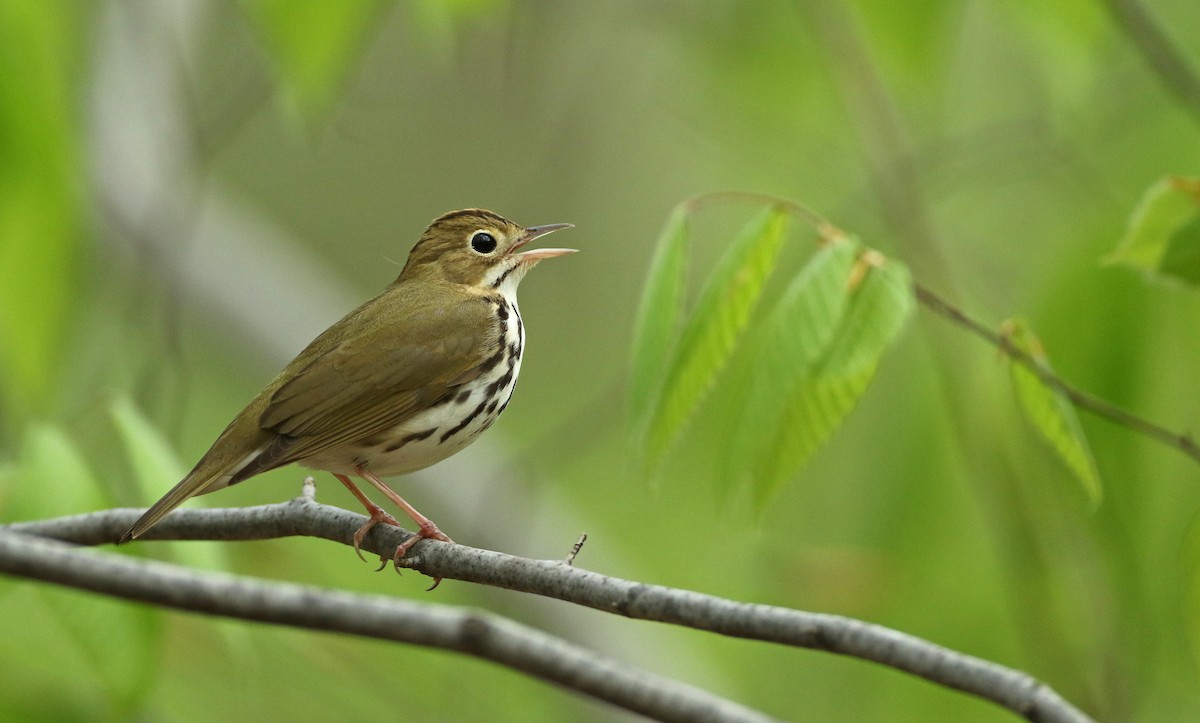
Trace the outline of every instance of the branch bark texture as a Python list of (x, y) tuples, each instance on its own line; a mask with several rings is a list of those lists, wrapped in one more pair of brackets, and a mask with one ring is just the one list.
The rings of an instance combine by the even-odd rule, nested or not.
[(182, 610), (405, 643), (454, 651), (491, 661), (646, 716), (669, 721), (770, 721), (770, 717), (699, 689), (649, 673), (500, 616), (476, 610), (356, 594), (186, 569), (178, 566), (79, 549), (63, 543), (0, 529), (0, 570), (7, 573)]
[[(1091, 720), (1046, 685), (1024, 673), (884, 627), (844, 617), (734, 601), (693, 592), (619, 579), (568, 565), (560, 560), (534, 560), (466, 546), (421, 540), (403, 561), (405, 566), (430, 576), (467, 581), (546, 596), (633, 618), (674, 624), (731, 636), (838, 653), (879, 663), (993, 702), (1034, 721), (1071, 723)], [(491, 659), (613, 702), (604, 692), (610, 684), (572, 682), (581, 664), (564, 662), (565, 652), (551, 665), (513, 656), (510, 629), (517, 624), (475, 612), (453, 624), (422, 605), (420, 614), (441, 627), (439, 632), (399, 633), (390, 621), (383, 636), (372, 627), (318, 625), (309, 609), (320, 609), (321, 620), (335, 619), (338, 609), (362, 618), (360, 596), (285, 585), (280, 593), (269, 592), (277, 586), (223, 578), (228, 586), (217, 596), (205, 585), (183, 585), (183, 579), (208, 580), (211, 576), (154, 563), (69, 551), (5, 534), (0, 545), (0, 571), (185, 609), (444, 647)], [(296, 535), (319, 537), (347, 544), (365, 518), (355, 513), (320, 504), (305, 496), (286, 503), (237, 509), (180, 510), (167, 517), (145, 536), (154, 539), (250, 540)], [(88, 545), (111, 543), (142, 511), (122, 509), (8, 526), (7, 530)], [(411, 533), (381, 524), (368, 534), (361, 548), (387, 556)], [(118, 585), (118, 575), (88, 572), (111, 560), (127, 566), (132, 579)], [(382, 598), (369, 604), (373, 616), (387, 617), (386, 604), (417, 605)], [(653, 712), (620, 701), (616, 703), (663, 719), (674, 704)], [(239, 589), (244, 593), (235, 607), (214, 609)], [(572, 681), (548, 677), (565, 664)], [(614, 675), (611, 665), (600, 665), (605, 677)], [(717, 701), (705, 700), (705, 710), (716, 710)], [(416, 620), (406, 609), (397, 619)], [(648, 675), (636, 672), (633, 677), (644, 682)], [(736, 715), (758, 715), (742, 708)], [(291, 604), (275, 600), (277, 593)]]

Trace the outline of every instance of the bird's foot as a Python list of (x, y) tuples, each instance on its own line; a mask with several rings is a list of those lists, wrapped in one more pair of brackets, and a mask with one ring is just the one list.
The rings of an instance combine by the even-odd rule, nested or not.
[[(443, 533), (432, 521), (425, 518), (417, 531), (397, 546), (392, 560), (397, 573), (401, 571), (401, 560), (416, 543), (422, 539), (434, 539), (453, 544), (453, 540)], [(433, 584), (426, 591), (431, 591), (439, 585), (443, 578), (435, 576)]]
[[(361, 551), (361, 544), (367, 533), (375, 526), (380, 523), (388, 524), (399, 527), (400, 523), (391, 515), (378, 506), (372, 503), (368, 508), (370, 516), (367, 522), (362, 525), (353, 535), (353, 549), (362, 561), (367, 562)], [(381, 563), (380, 571), (386, 563), (387, 558), (381, 555), (380, 559)]]

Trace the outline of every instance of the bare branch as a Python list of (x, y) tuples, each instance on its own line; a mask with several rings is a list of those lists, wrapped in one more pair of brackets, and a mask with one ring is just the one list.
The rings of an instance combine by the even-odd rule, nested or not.
[[(107, 595), (208, 614), (393, 641), (455, 651), (494, 662), (644, 715), (670, 721), (769, 721), (767, 716), (696, 688), (658, 676), (500, 616), (476, 610), (349, 593), (187, 569), (175, 565), (85, 550), (60, 542), (0, 529), (0, 570), (10, 574), (89, 590)], [(314, 505), (290, 506), (292, 510), (319, 512)]]
[[(1022, 672), (951, 650), (907, 634), (849, 618), (732, 601), (694, 592), (618, 579), (569, 565), (561, 560), (537, 560), (422, 539), (404, 561), (407, 566), (430, 576), (467, 581), (546, 596), (633, 618), (669, 623), (727, 635), (837, 653), (880, 663), (999, 704), (1031, 720), (1063, 723), (1091, 720), (1047, 686)], [(348, 545), (363, 516), (301, 497), (286, 503), (239, 509), (176, 510), (148, 533), (146, 538), (243, 540), (294, 535), (321, 537)], [(116, 539), (142, 511), (123, 509), (7, 526), (8, 530), (85, 544), (102, 544)], [(362, 548), (387, 556), (411, 533), (383, 525), (373, 528), (364, 541)], [(197, 610), (168, 593), (141, 591), (138, 598)], [(0, 553), (0, 569), (30, 575), (26, 569), (13, 570)], [(54, 578), (46, 570), (37, 577), (70, 584), (78, 584)], [(83, 567), (95, 566), (97, 556), (91, 554)], [(105, 575), (96, 584), (105, 584)]]

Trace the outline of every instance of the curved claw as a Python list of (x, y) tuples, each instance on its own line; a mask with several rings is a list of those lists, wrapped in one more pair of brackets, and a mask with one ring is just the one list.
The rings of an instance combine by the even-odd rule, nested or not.
[(376, 523), (375, 519), (371, 519), (357, 530), (353, 537), (353, 548), (356, 554), (364, 563), (367, 562), (361, 551), (361, 543), (366, 534)]
[[(371, 514), (367, 522), (362, 525), (354, 534), (352, 540), (352, 545), (354, 550), (357, 555), (363, 562), (367, 562), (361, 551), (361, 544), (366, 535), (372, 528), (381, 522), (395, 526), (400, 526), (398, 522), (389, 514), (376, 506), (374, 509), (370, 510)], [(386, 558), (381, 556), (381, 564), (377, 571), (382, 570), (386, 562)]]
[[(395, 570), (400, 574), (402, 567), (400, 561), (417, 542), (426, 538), (439, 540), (444, 542), (453, 543), (452, 539), (440, 531), (438, 527), (430, 523), (429, 527), (423, 526), (415, 533), (403, 541), (396, 549), (392, 559)], [(443, 579), (442, 577), (435, 577), (432, 585), (425, 592), (429, 592), (438, 587)]]
[[(431, 538), (446, 542), (453, 543), (433, 522), (423, 515), (380, 480), (378, 476), (360, 464), (354, 468), (358, 475), (369, 482), (405, 511), (419, 527), (418, 531), (403, 541), (395, 550), (392, 560), (399, 575), (400, 561), (414, 544), (423, 538)], [(376, 524), (383, 522), (398, 526), (397, 521), (368, 499), (346, 475), (335, 473), (335, 477), (365, 506), (370, 515), (369, 521), (354, 534), (354, 545), (356, 553), (365, 561), (359, 548), (364, 535)], [(433, 585), (427, 590), (433, 590), (440, 584), (442, 577), (435, 577)], [(386, 564), (386, 558), (381, 556), (382, 566)], [(542, 227), (551, 230), (560, 226)]]

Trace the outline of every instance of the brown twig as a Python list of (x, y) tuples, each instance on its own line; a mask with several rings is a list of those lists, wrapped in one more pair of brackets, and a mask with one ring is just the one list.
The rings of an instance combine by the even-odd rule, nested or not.
[(913, 286), (916, 297), (922, 305), (992, 344), (1003, 352), (1012, 360), (1030, 369), (1044, 384), (1065, 396), (1075, 406), (1180, 450), (1200, 463), (1200, 448), (1190, 434), (1175, 432), (1074, 387), (1026, 352), (1017, 346), (1005, 335), (974, 319), (926, 287), (914, 282)]
[(580, 534), (579, 538), (577, 540), (572, 546), (564, 561), (566, 565), (570, 566), (573, 565), (576, 558), (581, 550), (587, 539), (587, 534), (585, 532)]

